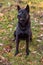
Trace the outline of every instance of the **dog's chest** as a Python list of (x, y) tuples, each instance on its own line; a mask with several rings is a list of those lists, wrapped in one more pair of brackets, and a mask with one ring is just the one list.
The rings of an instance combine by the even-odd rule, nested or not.
[(28, 25), (25, 27), (18, 26), (20, 25), (18, 23), (16, 33), (19, 34), (23, 35), (28, 34), (29, 34), (29, 26)]

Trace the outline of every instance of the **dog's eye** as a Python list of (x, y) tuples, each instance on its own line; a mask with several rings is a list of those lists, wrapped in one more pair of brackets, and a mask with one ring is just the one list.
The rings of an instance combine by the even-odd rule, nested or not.
[(24, 11), (20, 12), (23, 14), (24, 14)]
[(23, 14), (23, 11), (22, 12)]

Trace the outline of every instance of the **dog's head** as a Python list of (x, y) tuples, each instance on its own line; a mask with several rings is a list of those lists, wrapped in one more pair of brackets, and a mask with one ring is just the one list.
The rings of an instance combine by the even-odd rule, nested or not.
[(29, 18), (29, 5), (25, 6), (27, 7), (23, 9), (22, 8), (21, 9), (19, 5), (17, 6), (18, 12), (18, 19), (20, 23), (24, 25), (27, 21)]

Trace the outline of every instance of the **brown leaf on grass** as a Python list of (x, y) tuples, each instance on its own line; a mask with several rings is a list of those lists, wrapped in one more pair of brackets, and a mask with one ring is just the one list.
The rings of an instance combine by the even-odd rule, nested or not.
[(0, 11), (5, 14), (6, 13), (10, 11), (15, 8), (15, 4), (13, 5), (13, 4), (8, 7), (5, 7)]
[(26, 63), (30, 64), (28, 65), (32, 65), (32, 61), (30, 61)]
[(5, 65), (11, 65), (7, 58), (6, 58), (1, 55), (0, 56), (0, 64)]
[(43, 31), (43, 28), (41, 28), (41, 31)]
[(1, 44), (0, 42), (0, 46), (3, 46), (2, 42)]
[(8, 59), (6, 59), (2, 56), (0, 54), (0, 61), (1, 59), (4, 63), (6, 60)]
[(11, 24), (6, 27), (11, 28), (14, 26), (12, 25)]
[(4, 16), (4, 14), (2, 13), (0, 13), (0, 17)]
[(34, 54), (38, 52), (36, 51), (31, 52)]
[(0, 55), (4, 54), (3, 53), (2, 49), (1, 51), (0, 49)]
[(9, 39), (5, 36), (1, 39), (6, 40), (7, 40)]
[(39, 2), (38, 7), (39, 7), (43, 8), (43, 2)]
[(25, 47), (25, 44), (21, 49), (22, 51)]
[(43, 57), (41, 61), (43, 62)]
[(5, 32), (7, 31), (4, 29), (0, 29), (0, 33)]
[(6, 45), (5, 47), (4, 45), (3, 51), (6, 53), (10, 52), (12, 48), (12, 46), (10, 45)]
[(22, 53), (20, 53), (18, 54), (16, 55), (20, 57), (22, 56)]
[(43, 34), (40, 34), (41, 37), (43, 37)]
[(43, 40), (43, 34), (39, 33), (41, 34), (36, 37), (40, 40)]
[(43, 23), (40, 23), (41, 26), (43, 26)]
[(8, 18), (10, 21), (14, 19), (14, 17), (15, 16), (11, 15), (9, 16), (8, 17)]
[(3, 17), (0, 17), (0, 22), (3, 21)]
[(36, 41), (40, 43), (42, 40), (38, 39)]
[(1, 55), (0, 56), (0, 63), (3, 64), (7, 64), (8, 61), (7, 58), (6, 58)]
[(42, 56), (40, 61), (43, 62), (43, 58)]

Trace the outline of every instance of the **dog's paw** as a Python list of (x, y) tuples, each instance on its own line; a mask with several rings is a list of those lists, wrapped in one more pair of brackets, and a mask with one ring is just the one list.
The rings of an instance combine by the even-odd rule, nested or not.
[(29, 52), (27, 52), (26, 55), (27, 57), (29, 54)]
[(16, 51), (15, 54), (15, 56), (20, 52), (18, 51)]
[(31, 51), (29, 49), (26, 53), (26, 56), (27, 54), (28, 56)]

